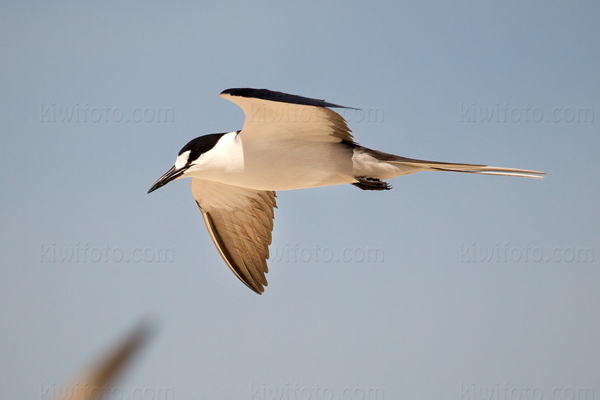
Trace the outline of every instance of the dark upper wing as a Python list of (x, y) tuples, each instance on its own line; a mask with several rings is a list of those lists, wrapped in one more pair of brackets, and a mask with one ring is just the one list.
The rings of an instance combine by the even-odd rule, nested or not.
[(191, 182), (192, 193), (202, 212), (203, 217), (210, 235), (221, 255), (234, 274), (251, 289), (261, 295), (267, 283), (265, 275), (268, 271), (266, 260), (269, 258), (269, 246), (271, 242), (271, 232), (273, 228), (274, 208), (276, 204), (274, 191), (259, 191), (193, 178)]
[(242, 108), (246, 117), (241, 134), (245, 137), (258, 136), (275, 139), (292, 138), (306, 140), (333, 142), (339, 142), (344, 141), (353, 142), (353, 138), (344, 118), (329, 108), (349, 108), (326, 102), (326, 101), (262, 89), (242, 88), (244, 89), (227, 89), (221, 93), (221, 97), (230, 100)]

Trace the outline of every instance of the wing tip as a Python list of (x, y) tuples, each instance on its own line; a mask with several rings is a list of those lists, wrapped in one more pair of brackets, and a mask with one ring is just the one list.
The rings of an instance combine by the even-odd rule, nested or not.
[[(250, 289), (261, 296), (264, 291), (264, 286), (267, 286), (266, 279), (264, 285), (253, 277), (251, 272), (246, 269), (245, 265), (242, 264), (243, 268), (238, 265), (228, 251), (218, 231), (210, 214), (201, 208), (203, 218), (210, 236), (218, 251), (226, 264), (238, 279)], [(199, 203), (196, 201), (199, 207), (200, 207)]]
[(243, 283), (256, 294), (261, 295), (263, 294), (265, 290), (264, 285), (259, 282), (257, 282), (252, 279), (252, 281), (244, 279), (234, 271), (234, 273), (242, 283)]
[[(258, 288), (254, 288), (247, 284), (248, 287), (255, 293), (259, 295), (262, 295), (264, 292), (265, 291), (264, 286), (260, 285)], [(245, 281), (244, 283), (246, 283)]]

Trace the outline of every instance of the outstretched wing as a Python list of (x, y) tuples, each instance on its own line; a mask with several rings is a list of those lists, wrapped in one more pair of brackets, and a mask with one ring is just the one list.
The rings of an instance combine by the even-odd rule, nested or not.
[(242, 137), (266, 137), (270, 139), (295, 139), (328, 142), (353, 142), (353, 138), (344, 118), (330, 108), (352, 109), (351, 108), (329, 103), (325, 101), (263, 89), (243, 88), (245, 89), (227, 89), (221, 93), (221, 97), (230, 100), (242, 108), (246, 117), (241, 133)]
[(276, 204), (274, 191), (258, 191), (201, 179), (193, 178), (191, 182), (192, 193), (201, 211), (207, 228), (212, 239), (224, 260), (237, 277), (251, 289), (261, 295), (268, 283), (265, 276), (268, 270), (266, 261), (269, 257), (269, 246), (271, 242), (271, 233), (273, 228), (274, 210)]

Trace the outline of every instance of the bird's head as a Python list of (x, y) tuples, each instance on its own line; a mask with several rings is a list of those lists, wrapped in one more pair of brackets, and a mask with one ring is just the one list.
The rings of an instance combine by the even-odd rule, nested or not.
[(155, 182), (148, 192), (150, 193), (172, 181), (181, 178), (191, 176), (194, 172), (198, 172), (205, 168), (209, 159), (208, 154), (215, 146), (224, 133), (212, 134), (199, 137), (192, 140), (183, 147), (179, 152), (176, 160), (174, 166)]

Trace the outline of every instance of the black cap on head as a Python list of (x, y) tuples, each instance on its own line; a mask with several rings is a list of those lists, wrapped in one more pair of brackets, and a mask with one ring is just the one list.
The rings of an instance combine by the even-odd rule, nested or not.
[(218, 141), (225, 133), (218, 133), (214, 134), (211, 134), (199, 137), (194, 139), (189, 142), (179, 151), (178, 155), (180, 155), (187, 151), (191, 151), (188, 157), (188, 164), (197, 159), (204, 153), (210, 150), (215, 146)]

